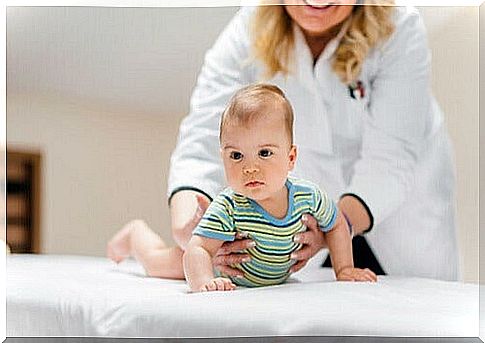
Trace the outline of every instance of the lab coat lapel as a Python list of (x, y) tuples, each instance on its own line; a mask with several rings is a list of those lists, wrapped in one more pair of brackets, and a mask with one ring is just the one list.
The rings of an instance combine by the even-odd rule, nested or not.
[[(327, 112), (324, 103), (324, 99), (316, 78), (313, 65), (313, 57), (304, 37), (303, 33), (297, 25), (293, 25), (294, 41), (294, 45), (293, 64), (291, 70), (294, 74), (298, 85), (294, 85), (294, 87), (304, 87), (310, 96), (306, 101), (305, 108), (305, 112), (314, 112), (318, 117), (318, 127), (319, 145), (318, 150), (329, 155), (333, 154), (333, 147), (332, 136)], [(298, 113), (295, 115), (310, 115), (310, 113)], [(292, 85), (288, 85), (289, 89), (293, 88)]]
[(316, 82), (313, 71), (313, 57), (311, 53), (310, 49), (307, 44), (303, 33), (297, 25), (293, 25), (294, 42), (294, 46), (293, 63), (290, 70), (294, 72), (295, 76), (301, 85), (313, 94), (315, 90)]

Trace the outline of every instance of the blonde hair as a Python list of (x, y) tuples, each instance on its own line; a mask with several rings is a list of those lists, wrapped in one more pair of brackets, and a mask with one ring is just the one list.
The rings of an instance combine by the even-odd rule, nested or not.
[(291, 105), (281, 89), (274, 85), (268, 84), (260, 83), (250, 85), (239, 89), (232, 97), (222, 115), (220, 124), (219, 137), (221, 139), (223, 131), (228, 122), (235, 122), (239, 124), (247, 125), (255, 118), (262, 116), (269, 111), (282, 110), (290, 143), (293, 144), (293, 111)]
[[(388, 39), (395, 29), (391, 17), (394, 0), (364, 0), (364, 5), (355, 5), (352, 12), (344, 22), (347, 28), (334, 54), (332, 65), (333, 70), (345, 84), (349, 84), (357, 80), (362, 68), (363, 63), (371, 48)], [(253, 18), (252, 27), (253, 57), (262, 61), (266, 68), (265, 78), (270, 78), (279, 72), (286, 76), (290, 73), (289, 67), (291, 58), (291, 53), (294, 42), (291, 17), (287, 13), (283, 5), (264, 5), (273, 3), (273, 0), (268, 0), (256, 10)]]

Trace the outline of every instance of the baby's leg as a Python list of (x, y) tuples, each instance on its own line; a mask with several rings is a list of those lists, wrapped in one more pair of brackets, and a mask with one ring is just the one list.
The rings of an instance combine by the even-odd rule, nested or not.
[(140, 220), (134, 220), (125, 225), (121, 230), (116, 233), (107, 245), (107, 256), (114, 261), (118, 263), (127, 257), (131, 256), (141, 263), (149, 276), (167, 278), (184, 279), (182, 260), (183, 252), (178, 246), (169, 248), (157, 234), (150, 229), (144, 221)]

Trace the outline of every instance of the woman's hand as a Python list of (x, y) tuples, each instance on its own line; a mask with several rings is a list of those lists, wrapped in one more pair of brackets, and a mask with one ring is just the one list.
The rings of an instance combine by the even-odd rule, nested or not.
[(231, 242), (225, 242), (213, 258), (213, 264), (216, 269), (225, 274), (230, 276), (237, 277), (243, 277), (244, 273), (238, 269), (232, 267), (231, 265), (250, 261), (250, 256), (247, 254), (241, 252), (246, 249), (251, 248), (255, 246), (255, 242), (250, 239), (247, 239), (247, 235), (243, 233), (236, 233), (236, 240)]
[(303, 244), (302, 248), (292, 253), (291, 258), (298, 261), (290, 270), (291, 273), (295, 273), (304, 267), (307, 263), (309, 259), (315, 255), (319, 251), (323, 248), (327, 247), (324, 234), (319, 228), (316, 219), (312, 216), (308, 214), (304, 214), (301, 219), (304, 225), (307, 227), (307, 231), (298, 234), (294, 236), (294, 241)]

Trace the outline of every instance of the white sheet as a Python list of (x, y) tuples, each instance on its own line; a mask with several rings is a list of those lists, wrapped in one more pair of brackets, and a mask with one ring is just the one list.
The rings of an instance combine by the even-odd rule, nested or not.
[(318, 268), (318, 259), (286, 284), (258, 289), (239, 289), (233, 292), (190, 294), (184, 281), (145, 278), (142, 268), (135, 262), (130, 260), (118, 266), (106, 259), (93, 257), (46, 255), (12, 255), (7, 258), (7, 336), (77, 336), (156, 337), (204, 337), (305, 335), (438, 336), (478, 337), (478, 285), (424, 279), (381, 277), (378, 283), (334, 283), (332, 270)]

